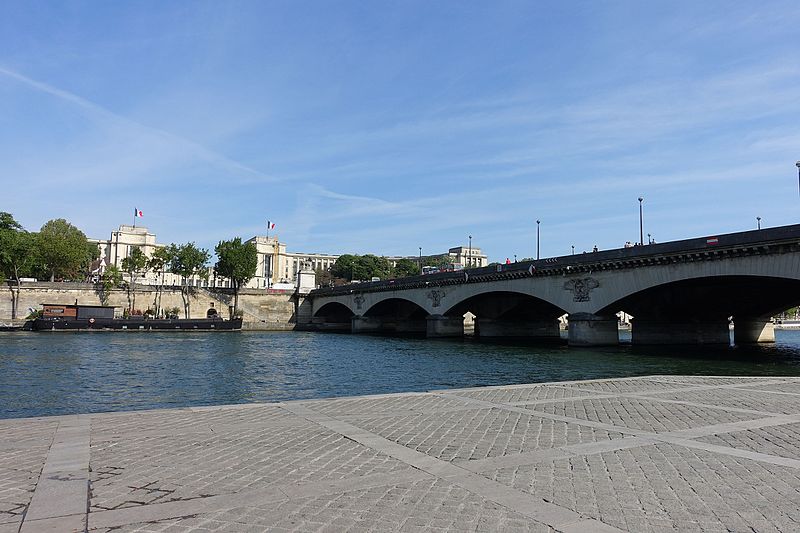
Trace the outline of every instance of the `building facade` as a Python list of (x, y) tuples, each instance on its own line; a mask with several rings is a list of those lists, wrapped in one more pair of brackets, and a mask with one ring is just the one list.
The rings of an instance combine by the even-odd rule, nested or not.
[[(301, 270), (320, 270), (329, 271), (340, 256), (333, 254), (287, 252), (285, 243), (280, 242), (277, 236), (255, 236), (245, 242), (255, 244), (258, 256), (256, 275), (244, 286), (255, 289), (291, 289), (295, 287)], [(112, 265), (121, 269), (122, 261), (129, 256), (133, 248), (138, 247), (148, 258), (152, 256), (155, 250), (165, 246), (156, 242), (156, 236), (146, 228), (127, 225), (120, 225), (118, 230), (112, 232), (108, 240), (88, 239), (98, 246), (99, 254), (98, 267), (94, 273), (100, 276), (107, 266)], [(467, 268), (486, 266), (488, 262), (487, 258), (478, 247), (459, 246), (449, 249), (447, 253), (433, 256), (392, 256), (386, 258), (393, 268), (400, 259), (409, 259), (415, 262), (422, 260), (423, 266), (428, 259), (445, 255), (449, 257), (452, 263), (462, 265)], [(140, 284), (155, 285), (161, 284), (179, 286), (184, 282), (179, 276), (169, 273), (162, 274), (148, 271), (138, 276), (135, 281)], [(230, 287), (230, 281), (216, 276), (210, 266), (206, 277), (197, 276), (188, 280), (189, 285), (197, 287)]]

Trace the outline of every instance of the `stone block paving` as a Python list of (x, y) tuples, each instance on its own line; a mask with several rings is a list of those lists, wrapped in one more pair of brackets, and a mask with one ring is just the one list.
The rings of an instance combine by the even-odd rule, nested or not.
[(354, 423), (360, 427), (387, 439), (444, 461), (465, 460), (477, 460), (583, 443), (622, 438), (624, 434), (590, 428), (542, 418), (532, 415), (498, 409), (477, 409), (475, 410), (407, 416), (356, 419)]
[(50, 531), (132, 532), (248, 531), (606, 531), (660, 532), (665, 531), (800, 531), (800, 377), (748, 378), (701, 376), (649, 376), (640, 378), (600, 380), (251, 405), (0, 421), (0, 533)]
[(0, 524), (9, 523), (19, 523), (31, 500), (59, 422), (53, 418), (34, 420), (0, 420)]

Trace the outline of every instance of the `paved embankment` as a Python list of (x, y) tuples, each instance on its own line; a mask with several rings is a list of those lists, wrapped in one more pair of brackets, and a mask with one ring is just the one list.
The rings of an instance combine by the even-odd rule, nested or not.
[(308, 401), (0, 421), (0, 533), (48, 531), (156, 532), (213, 531), (521, 530), (544, 531), (800, 531), (800, 378), (757, 378), (653, 376), (640, 378), (555, 383)]

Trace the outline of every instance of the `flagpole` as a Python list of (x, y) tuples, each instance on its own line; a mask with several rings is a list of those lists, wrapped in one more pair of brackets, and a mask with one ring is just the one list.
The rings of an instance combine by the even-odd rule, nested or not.
[(133, 222), (133, 226), (135, 229), (136, 217), (137, 219), (136, 215), (138, 211), (136, 210), (139, 208), (135, 208), (134, 218)]

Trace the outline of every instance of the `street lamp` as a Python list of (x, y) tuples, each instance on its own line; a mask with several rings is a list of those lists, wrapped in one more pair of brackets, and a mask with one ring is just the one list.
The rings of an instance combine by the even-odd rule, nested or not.
[(648, 233), (648, 244), (652, 244), (652, 240), (651, 235), (652, 234)]
[(757, 223), (757, 229), (760, 230), (761, 228), (761, 217), (759, 216), (756, 217)]
[(540, 220), (536, 220), (537, 225), (537, 229), (536, 248), (536, 257), (538, 261), (540, 258)]
[(798, 176), (799, 192), (800, 190), (800, 161), (798, 161), (797, 160), (796, 165), (798, 169)]
[(576, 254), (575, 253), (575, 247), (573, 244), (571, 247), (572, 251), (572, 255)]
[(420, 245), (419, 250), (419, 257), (418, 266), (421, 274), (422, 270), (422, 248)]
[(467, 262), (469, 267), (472, 267), (471, 263), (472, 249), (471, 243), (472, 239), (472, 235), (469, 235), (469, 244)]
[(644, 198), (640, 197), (638, 198), (639, 204), (639, 208), (640, 230), (640, 245), (643, 245), (643, 210), (642, 205), (643, 199)]

